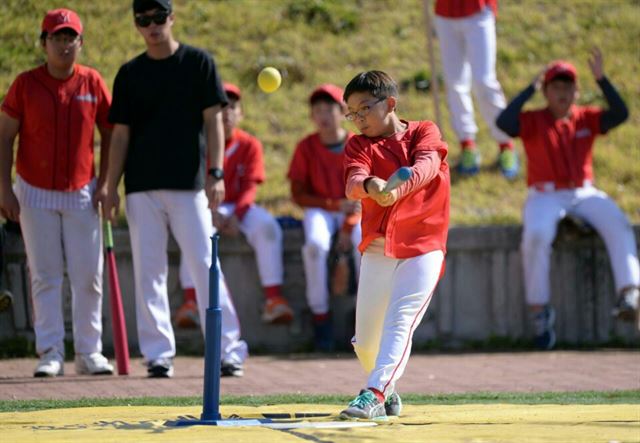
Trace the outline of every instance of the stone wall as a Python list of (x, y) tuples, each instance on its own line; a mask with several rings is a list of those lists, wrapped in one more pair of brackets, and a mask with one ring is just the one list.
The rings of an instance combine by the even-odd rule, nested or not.
[[(484, 343), (525, 340), (532, 336), (527, 324), (519, 248), (521, 228), (517, 226), (454, 227), (450, 230), (445, 277), (439, 284), (431, 306), (414, 336), (414, 347), (466, 347)], [(563, 222), (556, 240), (552, 263), (552, 303), (557, 310), (556, 330), (559, 342), (572, 346), (619, 342), (640, 344), (640, 336), (632, 325), (614, 321), (610, 315), (615, 299), (611, 270), (604, 245), (594, 232)], [(264, 325), (260, 319), (263, 298), (252, 249), (243, 239), (222, 238), (220, 242), (220, 259), (242, 324), (242, 334), (253, 352), (281, 353), (309, 350), (312, 339), (311, 316), (305, 300), (305, 281), (300, 250), (304, 235), (300, 228), (285, 229), (284, 245), (285, 257), (285, 294), (295, 311), (296, 319), (291, 325)], [(28, 274), (22, 242), (17, 234), (8, 234), (5, 250), (4, 284), (14, 295), (13, 308), (0, 314), (0, 339), (20, 335), (33, 339), (32, 311), (28, 294)], [(121, 229), (115, 231), (115, 247), (131, 352), (137, 354), (132, 265), (128, 231)], [(332, 300), (337, 348), (349, 349), (349, 340), (353, 331), (355, 297), (340, 297)], [(181, 291), (178, 280), (179, 251), (174, 241), (168, 244), (170, 272), (168, 283), (173, 312), (181, 303)], [(203, 340), (200, 331), (175, 329), (179, 349), (201, 353)], [(106, 350), (112, 347), (109, 302), (104, 298), (104, 341)], [(69, 340), (71, 336), (69, 289), (65, 282), (65, 318)], [(640, 238), (640, 226), (635, 226), (636, 238)]]

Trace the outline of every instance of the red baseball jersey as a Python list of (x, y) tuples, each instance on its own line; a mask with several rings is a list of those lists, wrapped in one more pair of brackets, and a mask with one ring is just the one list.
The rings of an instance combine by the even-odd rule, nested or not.
[(19, 75), (11, 86), (1, 108), (9, 116), (20, 121), (19, 141), (16, 164), (17, 173), (29, 184), (44, 189), (62, 191), (73, 191), (81, 188), (94, 178), (94, 130), (96, 124), (102, 127), (111, 127), (107, 119), (111, 98), (103, 79), (96, 70), (76, 64), (72, 76), (65, 80), (59, 80), (52, 77), (44, 65)]
[(258, 139), (242, 130), (235, 128), (231, 138), (226, 140), (224, 164), (225, 203), (235, 203), (235, 213), (238, 218), (242, 219), (249, 207), (254, 203), (258, 185), (266, 180), (265, 173), (262, 144)]
[(592, 155), (594, 139), (600, 132), (600, 121), (602, 109), (595, 107), (582, 107), (573, 105), (570, 111), (570, 117), (563, 119), (555, 119), (549, 110), (545, 109), (523, 112), (519, 115), (520, 127), (520, 136), (523, 142), (527, 158), (527, 177), (528, 185), (543, 182), (553, 182), (559, 187), (565, 187), (580, 186), (586, 180), (593, 181)]
[[(412, 121), (407, 123), (407, 130), (385, 138), (370, 138), (362, 135), (354, 136), (349, 142), (345, 150), (345, 180), (352, 174), (364, 176), (376, 176), (386, 180), (399, 168), (405, 166), (412, 167), (413, 175), (409, 182), (402, 186), (408, 186), (394, 205), (387, 207), (381, 207), (371, 198), (362, 198), (362, 241), (358, 248), (362, 253), (372, 241), (378, 237), (385, 237), (385, 255), (397, 258), (409, 258), (437, 250), (445, 252), (449, 221), (450, 184), (449, 169), (446, 159), (448, 149), (436, 125), (428, 121)], [(415, 160), (425, 153), (431, 155), (435, 152), (440, 159), (437, 171), (421, 170)], [(424, 180), (427, 175), (431, 176), (429, 180)]]
[[(331, 152), (321, 141), (318, 133), (314, 133), (301, 140), (295, 150), (288, 172), (288, 179), (304, 183), (311, 192), (317, 196), (327, 199), (345, 199), (345, 187), (343, 173), (344, 152)], [(352, 137), (353, 133), (347, 133), (347, 140)]]
[(435, 4), (435, 11), (436, 15), (447, 18), (464, 18), (475, 14), (481, 11), (488, 6), (493, 10), (494, 14), (497, 14), (497, 0), (437, 0)]

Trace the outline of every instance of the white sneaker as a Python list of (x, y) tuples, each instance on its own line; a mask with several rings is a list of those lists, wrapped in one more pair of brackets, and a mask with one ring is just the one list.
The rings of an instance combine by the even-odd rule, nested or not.
[(98, 352), (89, 354), (76, 354), (75, 359), (75, 363), (76, 373), (79, 375), (85, 374), (92, 375), (112, 375), (114, 368), (102, 354)]
[(41, 356), (39, 362), (34, 371), (34, 377), (54, 377), (60, 375), (64, 375), (64, 359), (61, 353), (60, 354), (56, 348), (50, 349)]

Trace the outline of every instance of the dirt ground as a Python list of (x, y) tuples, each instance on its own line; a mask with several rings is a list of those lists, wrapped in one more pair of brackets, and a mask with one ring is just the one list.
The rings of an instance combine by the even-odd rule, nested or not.
[[(593, 390), (602, 391), (640, 389), (640, 350), (600, 350), (592, 351), (513, 352), (507, 353), (413, 354), (397, 387), (400, 393), (433, 394), (437, 393), (578, 391)], [(194, 396), (202, 394), (204, 360), (199, 357), (180, 357), (175, 360), (175, 376), (171, 379), (148, 379), (141, 359), (131, 360), (131, 373), (127, 376), (76, 376), (72, 362), (65, 363), (65, 376), (48, 379), (32, 378), (37, 359), (18, 359), (0, 360), (0, 400), (21, 399), (73, 399), (93, 397)], [(222, 378), (221, 395), (257, 395), (302, 393), (315, 394), (355, 394), (364, 385), (366, 378), (356, 359), (351, 355), (329, 357), (322, 355), (281, 357), (265, 356), (250, 357), (246, 363), (244, 378)]]

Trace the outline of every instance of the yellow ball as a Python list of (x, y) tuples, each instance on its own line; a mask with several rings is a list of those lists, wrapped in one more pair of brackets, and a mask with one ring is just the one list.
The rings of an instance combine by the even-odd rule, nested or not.
[(280, 72), (276, 68), (272, 67), (266, 67), (262, 69), (258, 75), (257, 80), (258, 85), (263, 92), (267, 93), (271, 93), (275, 91), (280, 87), (282, 80)]

